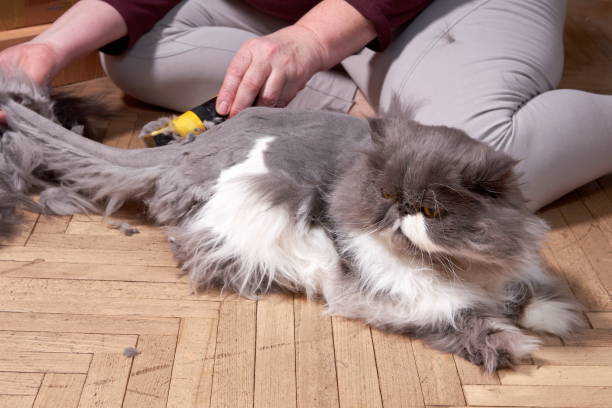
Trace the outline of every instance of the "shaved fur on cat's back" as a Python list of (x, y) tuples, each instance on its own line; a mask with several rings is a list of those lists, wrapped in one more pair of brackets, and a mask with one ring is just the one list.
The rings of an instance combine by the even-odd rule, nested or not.
[(520, 192), (512, 158), (470, 138), (458, 129), (422, 125), (400, 116), (366, 120), (338, 113), (252, 108), (192, 139), (158, 148), (127, 150), (112, 148), (87, 140), (54, 122), (46, 111), (33, 112), (23, 100), (0, 92), (0, 108), (6, 111), (10, 127), (0, 139), (0, 195), (29, 199), (25, 194), (37, 188), (41, 199), (35, 205), (52, 214), (69, 214), (86, 211), (112, 214), (127, 200), (142, 200), (155, 223), (166, 227), (173, 251), (196, 288), (223, 287), (252, 298), (274, 287), (323, 298), (332, 313), (363, 320), (381, 328), (422, 337), (441, 350), (456, 353), (490, 371), (510, 366), (537, 348), (537, 340), (523, 332), (519, 326), (565, 336), (581, 324), (580, 307), (543, 267), (538, 250), (548, 228), (538, 217), (528, 211)]

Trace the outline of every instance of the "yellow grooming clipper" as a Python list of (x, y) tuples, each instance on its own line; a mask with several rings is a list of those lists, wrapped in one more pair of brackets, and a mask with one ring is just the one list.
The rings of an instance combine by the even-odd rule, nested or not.
[(219, 123), (225, 120), (226, 116), (218, 115), (215, 108), (216, 102), (216, 97), (182, 114), (172, 120), (164, 127), (151, 132), (143, 136), (143, 140), (148, 147), (156, 147), (168, 144), (170, 141), (174, 140), (173, 134), (178, 134), (182, 139), (191, 134), (197, 135), (207, 130), (205, 122)]

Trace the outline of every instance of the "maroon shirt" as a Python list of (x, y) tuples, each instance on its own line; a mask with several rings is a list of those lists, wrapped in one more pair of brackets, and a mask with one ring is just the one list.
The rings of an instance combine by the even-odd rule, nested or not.
[[(369, 45), (373, 49), (380, 50), (385, 49), (393, 38), (393, 34), (404, 24), (410, 21), (433, 0), (345, 0), (350, 4), (375, 26), (378, 39)], [(128, 29), (128, 35), (103, 47), (102, 52), (115, 55), (124, 51), (130, 47), (175, 5), (179, 3), (179, 0), (105, 0), (119, 12), (125, 21)], [(294, 23), (321, 0), (243, 0), (260, 11)]]

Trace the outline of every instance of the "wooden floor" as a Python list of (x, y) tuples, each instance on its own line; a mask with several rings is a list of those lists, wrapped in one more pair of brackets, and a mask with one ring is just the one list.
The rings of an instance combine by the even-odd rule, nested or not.
[[(129, 238), (107, 227), (99, 217), (78, 216), (53, 218), (28, 215), (28, 229), (10, 245), (0, 248), (0, 407), (12, 408), (29, 407), (179, 407), (344, 407), (502, 406), (513, 407), (612, 407), (612, 175), (589, 184), (542, 211), (542, 215), (553, 227), (543, 254), (553, 270), (565, 279), (586, 308), (591, 328), (568, 340), (547, 337), (543, 348), (516, 369), (486, 376), (464, 360), (432, 350), (419, 341), (375, 331), (355, 321), (321, 315), (322, 306), (297, 296), (272, 295), (255, 302), (220, 293), (192, 294), (185, 279), (178, 277), (177, 265), (166, 245), (163, 232), (147, 224), (134, 209), (126, 209), (117, 216), (139, 226), (141, 233)], [(612, 94), (612, 1), (572, 1), (567, 31), (568, 63), (563, 85)], [(75, 87), (86, 94), (107, 91), (106, 101), (123, 108), (120, 115), (107, 123), (96, 124), (106, 133), (106, 143), (123, 147), (139, 147), (136, 130), (160, 113), (122, 100), (119, 93), (102, 78)], [(140, 353), (133, 358), (122, 355), (126, 347), (136, 347)]]

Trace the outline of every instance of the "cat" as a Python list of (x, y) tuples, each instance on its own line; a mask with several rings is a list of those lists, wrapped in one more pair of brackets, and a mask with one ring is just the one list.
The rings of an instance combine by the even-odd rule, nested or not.
[[(3, 160), (28, 184), (42, 191), (36, 206), (56, 215), (84, 211), (111, 214), (130, 198), (143, 201), (153, 222), (166, 228), (172, 249), (196, 288), (223, 287), (252, 298), (273, 288), (304, 293), (311, 298), (321, 297), (330, 313), (365, 321), (372, 326), (421, 338), (437, 349), (456, 354), (490, 372), (512, 366), (536, 349), (539, 341), (521, 328), (565, 336), (582, 326), (581, 307), (554, 276), (543, 268), (539, 251), (547, 230), (546, 224), (528, 210), (519, 189), (514, 160), (454, 128), (427, 126), (399, 116), (366, 120), (338, 113), (252, 107), (197, 137), (158, 148), (125, 150), (109, 147), (90, 141), (29, 109), (9, 95), (0, 93), (0, 108), (6, 111), (10, 126), (0, 143)], [(37, 177), (41, 172), (55, 175), (53, 181)], [(13, 187), (12, 195), (29, 192)]]

